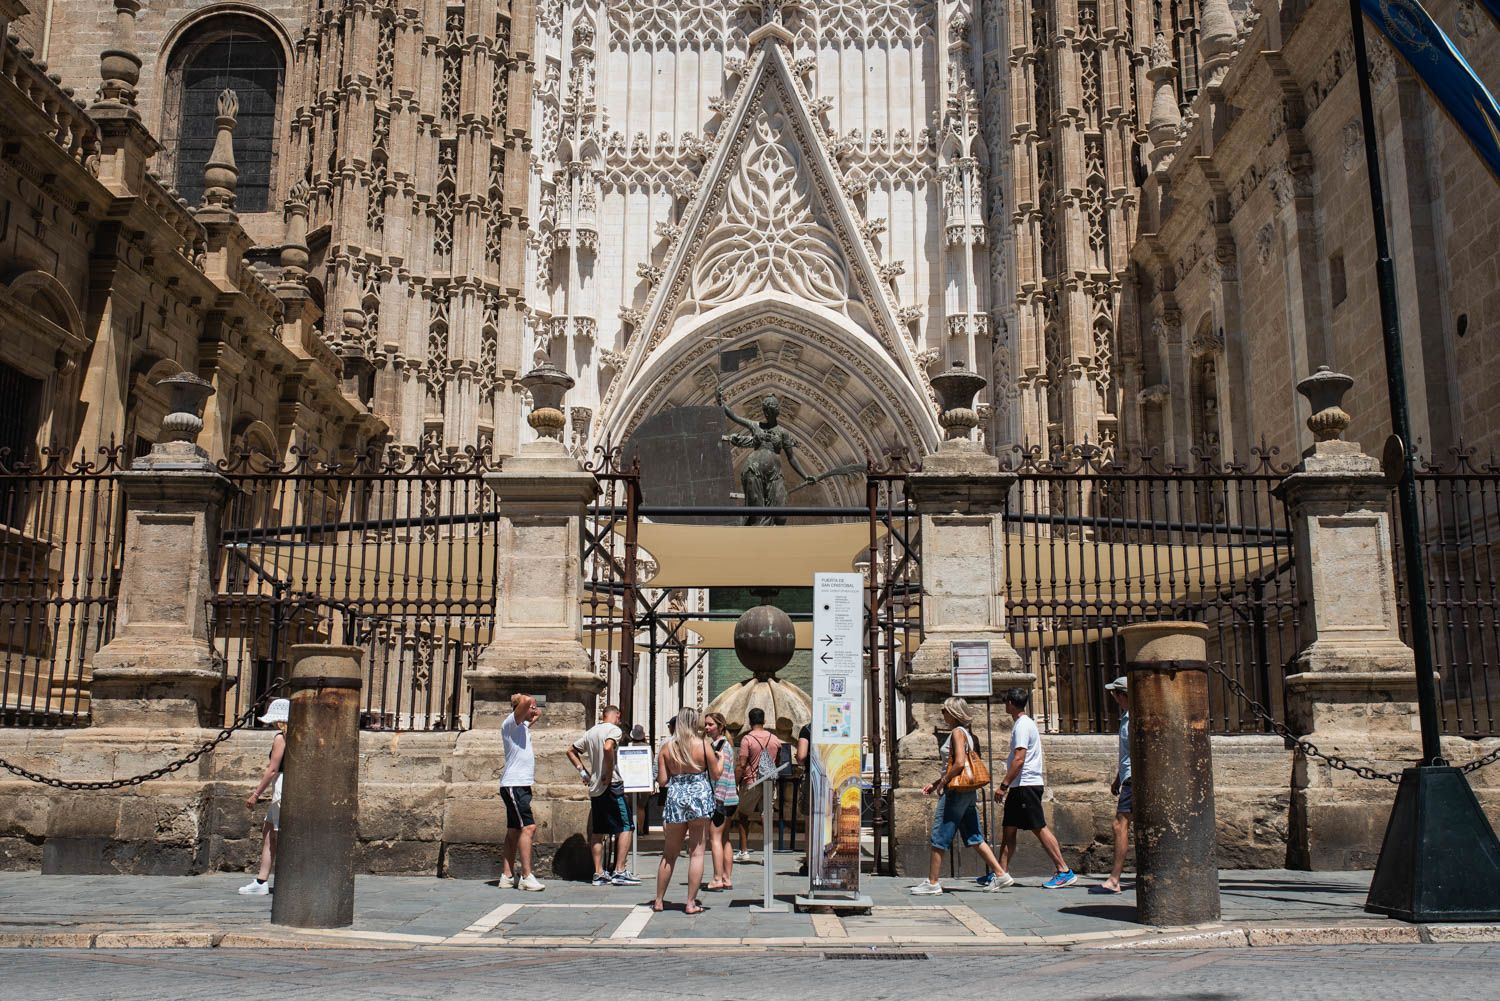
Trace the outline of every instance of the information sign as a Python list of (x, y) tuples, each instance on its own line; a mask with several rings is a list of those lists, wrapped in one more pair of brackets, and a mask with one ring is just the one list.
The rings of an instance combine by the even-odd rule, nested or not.
[(859, 874), (861, 802), (861, 757), (865, 701), (864, 656), (864, 581), (858, 573), (815, 574), (814, 596), (811, 749), (810, 757), (809, 872), (811, 895), (859, 895)]
[(952, 695), (965, 698), (991, 698), (993, 691), (990, 645), (989, 641), (951, 641), (950, 646), (952, 661)]

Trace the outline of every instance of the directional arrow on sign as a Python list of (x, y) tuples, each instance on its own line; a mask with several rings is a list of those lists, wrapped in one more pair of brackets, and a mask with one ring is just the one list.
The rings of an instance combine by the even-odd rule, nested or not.
[(832, 645), (835, 639), (830, 635), (826, 635), (822, 638), (821, 642), (826, 645)]
[(826, 652), (819, 657), (821, 662), (825, 663), (829, 663), (832, 659), (832, 655)]

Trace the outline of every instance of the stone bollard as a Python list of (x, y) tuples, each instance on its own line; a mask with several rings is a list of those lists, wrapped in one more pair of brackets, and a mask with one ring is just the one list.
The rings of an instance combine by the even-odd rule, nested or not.
[(308, 928), (346, 927), (353, 923), (354, 895), (354, 850), (357, 828), (359, 749), (358, 713), (362, 680), (362, 648), (308, 643), (292, 646), (291, 708), (283, 770), (285, 776), (271, 923)]
[(1190, 925), (1218, 921), (1220, 914), (1213, 777), (1208, 723), (1209, 711), (1206, 656), (1207, 626), (1190, 622), (1156, 622), (1127, 626), (1121, 630), (1127, 665), (1131, 719), (1130, 736), (1134, 798), (1133, 820), (1138, 868), (1137, 901), (1139, 921), (1152, 925)]

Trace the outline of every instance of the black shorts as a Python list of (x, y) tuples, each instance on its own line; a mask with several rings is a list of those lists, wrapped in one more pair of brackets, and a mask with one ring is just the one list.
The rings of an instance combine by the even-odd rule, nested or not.
[(634, 825), (627, 800), (623, 793), (610, 790), (598, 796), (591, 797), (590, 815), (591, 831), (597, 835), (617, 835), (634, 830)]
[(535, 825), (531, 807), (532, 791), (529, 787), (501, 787), (500, 791), (505, 807), (507, 823), (507, 829), (522, 829)]
[(1042, 804), (1043, 786), (1016, 786), (1009, 789), (1005, 797), (1002, 820), (1002, 827), (1031, 831), (1039, 830), (1047, 826)]

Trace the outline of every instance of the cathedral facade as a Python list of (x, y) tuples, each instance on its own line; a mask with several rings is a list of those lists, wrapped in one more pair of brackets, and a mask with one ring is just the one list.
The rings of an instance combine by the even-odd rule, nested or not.
[[(1263, 435), (1288, 450), (1303, 443), (1293, 383), (1321, 363), (1352, 370), (1374, 425), (1383, 413), (1369, 257), (1346, 22), (1335, 3), (1201, 0), (80, 0), (16, 8), (9, 42), (81, 115), (100, 101), (100, 52), (125, 51), (139, 62), (129, 106), (151, 140), (145, 169), (189, 215), (202, 208), (223, 91), (236, 93), (234, 208), (246, 270), (284, 302), (229, 334), (174, 327), (177, 341), (127, 358), (96, 349), (100, 291), (60, 273), (79, 318), (78, 381), (46, 396), (120, 399), (90, 412), (89, 442), (138, 437), (131, 412), (151, 389), (124, 385), (163, 358), (255, 397), (243, 408), (222, 394), (214, 448), (242, 445), (252, 424), (260, 450), (283, 452), (305, 435), (287, 401), (337, 417), (318, 439), (511, 454), (528, 433), (522, 374), (545, 359), (577, 380), (567, 402), (572, 445), (622, 444), (652, 415), (724, 396), (750, 413), (771, 388), (812, 472), (933, 445), (939, 436), (929, 376), (957, 364), (986, 374), (981, 433), (994, 450), (1087, 443), (1241, 455)], [(1435, 449), (1495, 425), (1474, 385), (1487, 364), (1478, 334), (1493, 325), (1494, 182), (1401, 66), (1376, 42), (1376, 88), (1419, 424)], [(1494, 29), (1468, 0), (1432, 5), (1483, 77), (1500, 59)], [(255, 336), (319, 359), (292, 383), (264, 350), (237, 357)], [(84, 440), (47, 415), (33, 422), (37, 438)], [(112, 337), (141, 338), (117, 316)]]

